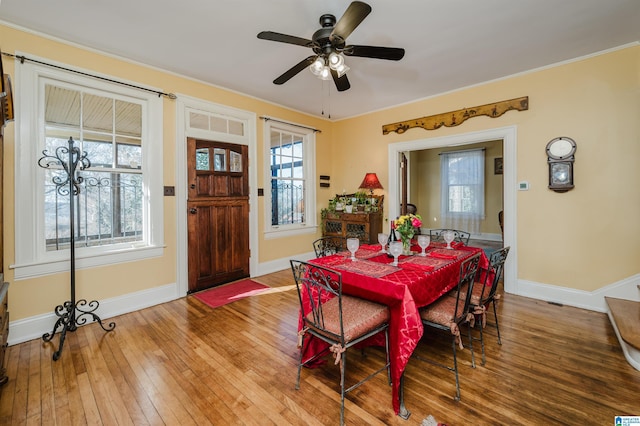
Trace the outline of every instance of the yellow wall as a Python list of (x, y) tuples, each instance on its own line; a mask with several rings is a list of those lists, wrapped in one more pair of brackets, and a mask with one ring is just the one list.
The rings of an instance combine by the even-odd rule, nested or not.
[[(592, 291), (640, 273), (640, 192), (637, 188), (640, 174), (640, 46), (635, 46), (551, 68), (529, 73), (374, 113), (341, 121), (334, 126), (334, 132), (342, 141), (349, 141), (343, 154), (335, 157), (334, 170), (345, 170), (344, 179), (353, 183), (367, 170), (387, 170), (388, 145), (392, 143), (447, 136), (507, 126), (517, 126), (517, 181), (530, 181), (530, 191), (517, 191), (518, 279), (588, 291)], [(511, 111), (498, 118), (480, 117), (471, 119), (456, 127), (428, 131), (419, 128), (409, 130), (403, 134), (382, 134), (382, 125), (523, 96), (529, 96), (529, 110), (524, 112)], [(548, 190), (548, 170), (545, 151), (546, 144), (556, 136), (568, 136), (576, 140), (575, 189), (563, 194)], [(367, 153), (370, 165), (360, 167), (361, 161), (352, 161), (360, 153)], [(383, 172), (380, 183), (387, 188), (387, 177)]]
[[(366, 172), (376, 172), (388, 195), (388, 144), (396, 142), (451, 135), (511, 125), (517, 126), (517, 179), (530, 181), (531, 191), (517, 193), (517, 241), (519, 249), (518, 279), (591, 291), (638, 273), (640, 254), (640, 192), (637, 188), (640, 177), (640, 107), (639, 103), (640, 47), (636, 46), (576, 62), (483, 85), (354, 118), (333, 122), (299, 113), (216, 87), (58, 42), (0, 25), (0, 39), (3, 51), (24, 53), (175, 93), (180, 93), (221, 104), (318, 128), (317, 141), (316, 173), (331, 175), (331, 188), (318, 188), (317, 208), (319, 212), (336, 192), (355, 190)], [(176, 282), (175, 198), (165, 197), (165, 250), (161, 258), (78, 271), (78, 297), (104, 299)], [(14, 262), (14, 122), (5, 127), (4, 179), (5, 279), (12, 283), (10, 290), (12, 321), (52, 312), (52, 306), (68, 298), (68, 273), (14, 282), (13, 273), (7, 266)], [(403, 134), (382, 135), (381, 125), (527, 95), (530, 109), (524, 112), (509, 112), (497, 119), (485, 117), (474, 118), (457, 127), (428, 131), (414, 128)], [(570, 136), (578, 142), (575, 171), (576, 188), (563, 195), (547, 190), (546, 142), (557, 136)], [(264, 199), (259, 197), (259, 263), (269, 262), (308, 252), (317, 234), (285, 239), (263, 240)], [(164, 185), (175, 185), (175, 106), (173, 101), (164, 99)], [(264, 187), (262, 161), (262, 120), (257, 120), (258, 187)], [(14, 62), (4, 57), (5, 73), (14, 74)]]

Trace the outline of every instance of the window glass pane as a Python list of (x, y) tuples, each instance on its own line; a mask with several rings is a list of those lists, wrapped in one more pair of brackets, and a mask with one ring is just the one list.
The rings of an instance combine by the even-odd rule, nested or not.
[(303, 145), (301, 141), (300, 140), (296, 140), (293, 146), (293, 156), (299, 158), (303, 158)]
[(239, 121), (229, 120), (228, 122), (229, 130), (228, 128), (228, 133), (233, 135), (244, 136), (244, 125), (243, 123)]
[(67, 147), (70, 145), (68, 143), (69, 137), (73, 137), (74, 141), (79, 141), (79, 132), (64, 132), (64, 134), (69, 136), (52, 136), (59, 132), (49, 132), (47, 129), (47, 134), (45, 140), (45, 148), (47, 155), (55, 155), (57, 147)]
[(273, 148), (279, 148), (281, 144), (281, 133), (276, 131), (272, 131), (271, 133), (270, 146)]
[(289, 158), (288, 161), (282, 165), (282, 167), (279, 176), (282, 177), (292, 177), (291, 162)]
[(82, 145), (82, 150), (87, 153), (87, 157), (91, 163), (92, 167), (113, 167), (113, 144), (109, 142), (104, 142), (93, 140), (89, 140), (85, 139)]
[(112, 133), (113, 129), (113, 123), (114, 119), (113, 110), (113, 99), (105, 97), (88, 94), (84, 94), (82, 100), (82, 110), (83, 128), (92, 130)]
[(292, 139), (292, 135), (283, 135), (282, 142), (282, 146), (281, 151), (283, 156), (286, 156), (291, 157), (293, 154), (293, 148), (292, 143), (293, 143)]
[(115, 119), (116, 133), (124, 135), (139, 137), (141, 136), (142, 112), (142, 105), (120, 100), (115, 100)]
[(45, 236), (47, 244), (46, 250), (57, 250), (63, 248), (62, 244), (68, 245), (70, 238), (69, 209), (70, 205), (68, 195), (63, 195), (65, 189), (68, 190), (68, 187), (61, 188), (62, 194), (58, 191), (54, 182), (65, 182), (66, 178), (64, 171), (47, 169), (44, 176), (44, 195), (45, 203), (44, 207), (45, 221)]
[(196, 170), (206, 170), (206, 171), (210, 170), (209, 149), (207, 148), (198, 148), (195, 153), (196, 159)]
[(227, 171), (226, 160), (226, 151), (225, 149), (215, 148), (214, 151), (214, 171)]
[(119, 143), (116, 145), (117, 153), (117, 161), (116, 168), (125, 168), (140, 169), (142, 160), (142, 150), (141, 146), (137, 145), (125, 144)]
[(80, 126), (80, 113), (81, 109), (80, 102), (81, 95), (79, 91), (67, 89), (47, 84), (45, 86), (45, 120), (47, 124), (66, 125), (76, 127)]
[(192, 128), (208, 130), (208, 116), (206, 115), (193, 112), (189, 112), (189, 126)]
[(274, 180), (272, 182), (272, 225), (278, 225), (304, 223), (304, 194), (302, 182), (287, 180)]
[(228, 120), (217, 117), (212, 117), (214, 116), (210, 117), (211, 130), (224, 133), (227, 133), (227, 121)]

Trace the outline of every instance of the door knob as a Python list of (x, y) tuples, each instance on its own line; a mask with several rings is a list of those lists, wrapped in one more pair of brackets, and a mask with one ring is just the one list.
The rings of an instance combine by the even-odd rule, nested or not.
[(190, 187), (191, 189), (195, 189), (196, 187), (196, 185), (195, 184), (191, 184)]
[(197, 209), (196, 208), (192, 208), (188, 211), (192, 214), (196, 214), (197, 213)]

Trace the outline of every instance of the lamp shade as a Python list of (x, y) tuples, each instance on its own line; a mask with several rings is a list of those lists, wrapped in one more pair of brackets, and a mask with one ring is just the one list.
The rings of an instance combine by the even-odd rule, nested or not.
[(363, 189), (367, 189), (371, 190), (372, 193), (374, 189), (384, 189), (382, 185), (380, 183), (377, 177), (376, 173), (367, 173), (364, 178), (359, 188)]

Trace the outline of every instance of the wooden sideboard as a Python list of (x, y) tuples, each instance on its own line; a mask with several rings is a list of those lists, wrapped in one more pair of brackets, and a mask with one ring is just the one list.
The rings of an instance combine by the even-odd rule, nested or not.
[(346, 238), (353, 237), (359, 238), (361, 243), (368, 244), (377, 244), (378, 233), (382, 232), (382, 212), (364, 213), (366, 212), (346, 213), (334, 212), (336, 213), (328, 213), (322, 220), (322, 226), (323, 236), (341, 236)]

